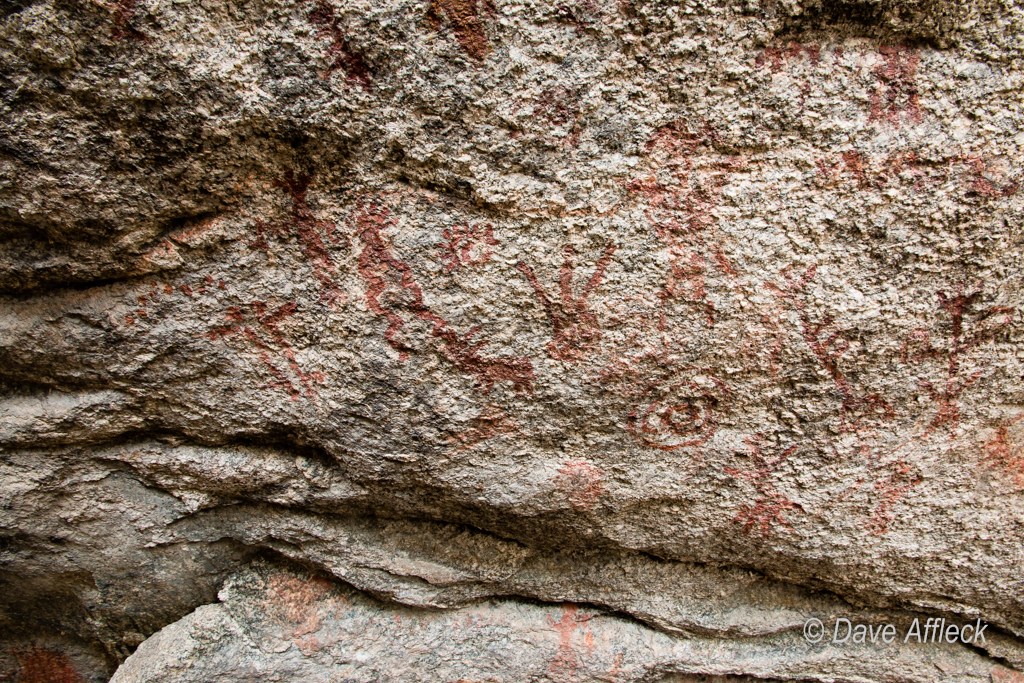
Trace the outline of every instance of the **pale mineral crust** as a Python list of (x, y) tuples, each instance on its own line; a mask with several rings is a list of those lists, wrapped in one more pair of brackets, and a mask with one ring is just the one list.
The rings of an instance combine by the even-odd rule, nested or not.
[[(2, 0), (0, 47), (0, 680), (22, 683), (261, 681), (595, 681), (689, 683), (700, 681), (1024, 681), (1024, 262), (1024, 6), (1012, 0), (718, 1), (656, 0)], [(989, 624), (984, 643), (809, 644), (802, 629), (808, 619), (896, 625), (902, 635), (915, 618)]]

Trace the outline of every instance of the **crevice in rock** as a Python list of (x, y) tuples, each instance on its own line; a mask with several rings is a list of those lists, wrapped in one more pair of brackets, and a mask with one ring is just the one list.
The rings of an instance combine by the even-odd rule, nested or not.
[(188, 266), (184, 258), (175, 264), (160, 265), (145, 257), (159, 247), (172, 246), (187, 255), (210, 254), (212, 249), (204, 245), (194, 248), (174, 238), (189, 229), (231, 213), (210, 210), (170, 220), (143, 241), (120, 248), (113, 237), (108, 239), (95, 236), (85, 240), (80, 239), (55, 241), (52, 237), (33, 235), (39, 230), (34, 226), (25, 226), (7, 238), (0, 253), (0, 262), (8, 261), (10, 266), (0, 278), (0, 294), (18, 301), (27, 301), (40, 296), (94, 290), (117, 284), (129, 284), (159, 275), (178, 272)]
[(882, 43), (920, 48), (946, 49), (957, 44), (961, 25), (970, 12), (971, 4), (957, 3), (950, 0), (813, 0), (802, 5), (800, 14), (784, 18), (781, 28), (776, 31), (776, 39), (783, 43), (790, 41), (804, 42), (828, 37), (835, 41), (837, 37), (865, 37)]

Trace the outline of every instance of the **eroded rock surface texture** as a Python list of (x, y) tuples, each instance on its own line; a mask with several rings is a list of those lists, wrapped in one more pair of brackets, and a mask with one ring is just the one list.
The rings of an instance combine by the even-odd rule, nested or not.
[[(1024, 7), (1013, 0), (746, 0), (733, 2), (657, 0), (3, 0), (0, 38), (0, 679), (30, 683), (185, 681), (997, 681), (1024, 681), (1024, 154)], [(915, 618), (990, 624), (981, 643), (809, 644), (802, 627), (811, 618), (908, 627)]]

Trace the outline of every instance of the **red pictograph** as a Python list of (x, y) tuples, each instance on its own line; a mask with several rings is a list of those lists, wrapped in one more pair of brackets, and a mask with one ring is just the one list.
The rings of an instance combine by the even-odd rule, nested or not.
[(552, 341), (546, 345), (550, 358), (571, 362), (580, 360), (601, 335), (597, 318), (587, 305), (587, 300), (592, 291), (601, 284), (616, 248), (614, 244), (608, 243), (591, 276), (578, 295), (574, 297), (572, 283), (575, 264), (575, 251), (571, 245), (565, 246), (563, 264), (560, 270), (559, 281), (560, 298), (556, 301), (550, 298), (531, 267), (522, 260), (515, 265), (532, 287), (547, 316), (552, 328)]
[(884, 421), (894, 419), (895, 412), (891, 405), (878, 393), (862, 393), (846, 377), (838, 363), (851, 346), (846, 337), (849, 331), (837, 328), (833, 316), (827, 316), (815, 321), (807, 309), (807, 287), (817, 274), (817, 266), (811, 265), (799, 277), (788, 271), (782, 271), (786, 284), (782, 286), (766, 283), (767, 287), (791, 306), (797, 313), (800, 321), (803, 339), (809, 349), (838, 390), (843, 400), (841, 408), (843, 420), (841, 431), (856, 431), (864, 420)]
[[(975, 156), (959, 157), (957, 161), (967, 166), (968, 170), (967, 180), (969, 191), (983, 200), (998, 197), (1008, 197), (1016, 194), (1020, 185), (1018, 179), (998, 178), (996, 174), (991, 171), (989, 164), (983, 157)], [(1002, 187), (997, 183), (1003, 182)]]
[(629, 416), (629, 429), (646, 445), (663, 450), (672, 450), (702, 444), (713, 435), (716, 429), (716, 412), (719, 402), (713, 395), (690, 383), (684, 383), (670, 388), (665, 395), (632, 411)]
[(483, 60), (492, 50), (485, 30), (484, 17), (493, 17), (496, 12), (495, 0), (432, 0), (426, 16), (436, 31), (440, 30), (446, 21), (462, 49), (475, 60)]
[(64, 654), (40, 647), (34, 647), (26, 651), (17, 650), (13, 652), (20, 668), (20, 674), (18, 680), (22, 683), (84, 683), (85, 679), (75, 668), (69, 658)]
[(765, 48), (764, 52), (755, 58), (755, 66), (759, 68), (769, 64), (771, 71), (776, 73), (781, 71), (786, 63), (792, 60), (799, 60), (804, 54), (812, 65), (816, 65), (820, 62), (821, 48), (817, 45), (805, 45), (796, 41), (792, 41), (785, 47), (772, 46)]
[(366, 299), (368, 308), (374, 313), (387, 319), (388, 327), (384, 335), (388, 344), (399, 353), (399, 360), (403, 362), (414, 348), (398, 337), (407, 322), (401, 313), (406, 313), (431, 325), (431, 337), (440, 342), (440, 351), (459, 371), (474, 377), (483, 393), (490, 392), (497, 383), (511, 382), (514, 392), (531, 392), (534, 375), (532, 364), (528, 358), (487, 358), (480, 355), (480, 349), (487, 344), (486, 340), (472, 341), (482, 328), (474, 326), (462, 335), (452, 328), (449, 323), (430, 309), (424, 301), (423, 293), (409, 265), (393, 255), (382, 234), (384, 230), (397, 225), (388, 208), (375, 203), (368, 203), (357, 207), (354, 219), (356, 233), (364, 246), (358, 261), (358, 271), (367, 284)]
[(114, 7), (113, 26), (110, 35), (116, 40), (126, 40), (140, 42), (149, 42), (150, 38), (133, 25), (136, 13), (136, 0), (118, 0)]
[(331, 62), (324, 74), (324, 78), (328, 78), (337, 71), (344, 71), (347, 83), (360, 85), (367, 92), (372, 91), (372, 80), (369, 66), (362, 55), (352, 47), (330, 5), (326, 0), (318, 0), (315, 8), (309, 15), (309, 19), (317, 28), (319, 34), (330, 38), (331, 42), (326, 51)]
[(706, 281), (707, 266), (704, 257), (698, 253), (680, 246), (672, 246), (670, 250), (670, 266), (664, 289), (658, 295), (664, 300), (678, 299), (686, 302), (702, 311), (709, 326), (714, 326), (716, 310), (714, 304), (707, 300)]
[(702, 147), (713, 147), (721, 141), (718, 133), (708, 124), (694, 131), (682, 120), (663, 125), (652, 134), (646, 145), (646, 152), (655, 166), (655, 173), (649, 176), (636, 178), (626, 183), (627, 195), (643, 202), (645, 218), (652, 229), (668, 246), (670, 267), (665, 286), (659, 295), (666, 304), (680, 300), (700, 312), (711, 327), (715, 324), (716, 312), (714, 303), (708, 299), (707, 282), (711, 268), (716, 268), (731, 279), (738, 273), (713, 235), (718, 222), (716, 209), (722, 200), (722, 193), (733, 174), (746, 167), (746, 161), (739, 157), (708, 154), (698, 157), (695, 152)]
[(948, 323), (939, 326), (944, 338), (936, 342), (929, 328), (918, 328), (910, 334), (901, 349), (901, 358), (906, 362), (921, 364), (933, 359), (944, 360), (941, 383), (922, 378), (921, 384), (928, 392), (938, 411), (927, 427), (926, 434), (940, 428), (948, 429), (951, 437), (960, 425), (960, 400), (961, 394), (985, 374), (983, 369), (964, 369), (968, 354), (983, 343), (993, 341), (1011, 322), (1017, 311), (1014, 307), (1002, 306), (977, 307), (983, 295), (980, 291), (966, 292), (963, 282), (957, 286), (955, 295), (944, 291), (937, 291), (938, 309), (948, 315)]
[(578, 606), (566, 603), (562, 607), (562, 618), (557, 621), (549, 617), (548, 622), (552, 629), (558, 633), (558, 644), (555, 656), (551, 663), (549, 670), (555, 680), (576, 680), (577, 670), (580, 666), (579, 656), (573, 643), (578, 629), (583, 626), (583, 643), (588, 649), (593, 646), (593, 637), (586, 623), (593, 615), (579, 611)]
[(912, 473), (913, 468), (901, 459), (891, 464), (892, 472), (890, 476), (875, 483), (874, 487), (878, 500), (872, 512), (865, 525), (872, 535), (882, 535), (886, 533), (894, 518), (893, 510), (898, 502), (908, 494), (911, 490), (922, 482), (923, 478), (918, 474)]
[(338, 233), (334, 222), (317, 219), (307, 201), (307, 190), (313, 183), (312, 176), (305, 174), (295, 174), (292, 169), (286, 169), (283, 178), (273, 180), (273, 186), (284, 190), (291, 198), (291, 216), (283, 221), (268, 224), (258, 219), (255, 223), (256, 238), (250, 242), (250, 247), (269, 251), (268, 234), (284, 240), (293, 234), (297, 237), (305, 256), (321, 286), (321, 300), (334, 306), (344, 302), (347, 297), (337, 284), (337, 270), (328, 245), (342, 243), (346, 240)]
[(489, 223), (467, 223), (457, 224), (443, 230), (442, 235), (445, 241), (438, 246), (438, 255), (445, 264), (445, 272), (450, 273), (465, 266), (483, 265), (491, 260), (493, 253), (489, 247), (500, 244), (493, 234), (493, 225)]
[[(254, 348), (260, 360), (274, 378), (268, 386), (284, 389), (293, 400), (298, 400), (303, 396), (312, 397), (316, 396), (315, 384), (324, 382), (324, 375), (319, 371), (305, 372), (301, 367), (291, 346), (284, 337), (280, 324), (297, 312), (298, 307), (295, 302), (288, 302), (271, 310), (267, 303), (262, 301), (254, 301), (244, 306), (233, 306), (227, 309), (225, 316), (230, 323), (213, 329), (206, 335), (211, 341), (237, 339), (242, 342), (240, 348)], [(292, 378), (298, 379), (302, 391), (293, 383)], [(291, 374), (282, 369), (279, 365), (282, 361)]]
[(901, 186), (914, 193), (947, 191), (941, 189), (952, 180), (956, 180), (961, 191), (959, 201), (966, 203), (984, 203), (995, 199), (1016, 195), (1020, 186), (1019, 179), (1010, 175), (1010, 170), (993, 159), (977, 156), (958, 155), (933, 159), (925, 159), (915, 152), (904, 152), (884, 155), (876, 155), (856, 150), (847, 150), (836, 154), (824, 156), (816, 160), (817, 171), (816, 180), (820, 187), (841, 187), (852, 183), (860, 190), (880, 191), (893, 186)]
[[(799, 448), (796, 444), (784, 449), (776, 445), (768, 445), (762, 433), (746, 439), (749, 448), (750, 466), (746, 468), (725, 467), (725, 472), (736, 478), (750, 482), (755, 488), (757, 494), (753, 504), (742, 506), (732, 522), (743, 525), (743, 531), (748, 534), (755, 529), (767, 538), (770, 534), (774, 525), (778, 525), (788, 529), (792, 528), (785, 518), (786, 511), (797, 510), (802, 511), (802, 507), (778, 491), (770, 476)], [(764, 452), (767, 447), (775, 453), (770, 457), (766, 457)]]
[[(624, 396), (639, 398), (639, 404), (630, 411), (627, 420), (627, 428), (639, 442), (649, 447), (667, 451), (703, 445), (717, 432), (719, 414), (730, 399), (732, 392), (721, 380), (709, 373), (686, 367), (678, 367), (671, 363), (649, 375), (643, 367), (623, 368), (605, 373), (610, 386), (616, 386)], [(641, 363), (646, 359), (635, 359)]]
[(869, 121), (885, 121), (899, 127), (901, 114), (905, 114), (912, 123), (919, 123), (923, 120), (919, 92), (916, 81), (917, 71), (920, 64), (920, 56), (918, 51), (904, 46), (881, 46), (878, 51), (883, 62), (872, 71), (879, 83), (871, 96), (871, 109)]
[(692, 131), (686, 121), (682, 119), (677, 119), (660, 126), (649, 138), (645, 146), (645, 152), (650, 156), (656, 149), (661, 148), (671, 157), (687, 157), (703, 145), (720, 142), (720, 137), (716, 130), (709, 124), (705, 123), (698, 131)]
[(1019, 425), (1024, 419), (1024, 415), (1019, 415), (998, 426), (993, 437), (983, 444), (983, 458), (980, 464), (985, 469), (997, 471), (1011, 481), (1016, 491), (1024, 490), (1024, 442), (1021, 438)]

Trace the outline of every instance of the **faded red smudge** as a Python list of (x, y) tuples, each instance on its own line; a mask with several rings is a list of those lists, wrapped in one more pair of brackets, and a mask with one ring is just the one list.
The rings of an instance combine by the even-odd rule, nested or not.
[(831, 185), (835, 183), (839, 174), (836, 165), (830, 160), (826, 158), (820, 158), (815, 161), (817, 171), (816, 176), (818, 182), (822, 185)]
[[(851, 178), (859, 189), (881, 190), (895, 183), (911, 183), (914, 190), (921, 191), (929, 187), (936, 189), (955, 177), (960, 180), (960, 186), (966, 191), (962, 201), (974, 200), (983, 202), (1002, 197), (1014, 196), (1019, 190), (1019, 180), (990, 168), (990, 161), (978, 156), (956, 156), (939, 159), (924, 160), (913, 152), (874, 156), (864, 152), (849, 150), (834, 156), (821, 158), (816, 161), (818, 184), (825, 186), (836, 186), (846, 178)], [(966, 173), (956, 171), (957, 167), (966, 167)]]
[[(931, 357), (945, 357), (945, 382), (939, 388), (926, 379), (921, 382), (939, 408), (937, 414), (928, 426), (926, 434), (941, 427), (948, 428), (951, 434), (959, 427), (960, 417), (959, 398), (965, 390), (982, 376), (983, 371), (977, 370), (966, 377), (961, 373), (964, 355), (984, 342), (993, 340), (1012, 320), (1017, 311), (1011, 306), (994, 306), (978, 311), (974, 310), (981, 297), (981, 291), (966, 294), (962, 283), (957, 286), (957, 292), (954, 296), (942, 291), (937, 292), (939, 309), (946, 312), (950, 319), (949, 331), (944, 342), (937, 346), (932, 344), (930, 332), (925, 329), (914, 330), (901, 349), (902, 360), (919, 363)], [(973, 318), (970, 332), (965, 330), (965, 318)]]
[(713, 251), (713, 257), (716, 264), (727, 276), (734, 277), (738, 274), (737, 270), (731, 263), (722, 251), (716, 247)]
[(616, 249), (615, 244), (609, 243), (585, 286), (577, 297), (573, 296), (572, 283), (575, 260), (575, 251), (571, 245), (565, 245), (563, 264), (560, 270), (560, 301), (554, 301), (549, 297), (530, 266), (523, 261), (517, 262), (516, 267), (528, 281), (545, 311), (553, 330), (552, 339), (547, 346), (549, 356), (554, 359), (572, 362), (580, 360), (586, 352), (593, 348), (593, 344), (601, 335), (597, 318), (587, 306), (587, 299), (592, 291), (602, 282), (606, 270)]
[(718, 133), (707, 123), (697, 132), (690, 131), (688, 124), (684, 119), (677, 119), (661, 126), (654, 131), (648, 140), (645, 147), (646, 154), (650, 154), (660, 147), (673, 156), (689, 155), (703, 145), (712, 144), (719, 141)]
[[(628, 192), (642, 195), (648, 202), (645, 214), (649, 224), (661, 238), (684, 238), (699, 244), (704, 242), (702, 233), (718, 223), (714, 211), (721, 198), (721, 192), (734, 168), (730, 162), (713, 165), (711, 172), (705, 172), (696, 184), (684, 190), (678, 187), (671, 187), (652, 178), (631, 180), (625, 185)], [(693, 173), (691, 164), (685, 162), (676, 165), (675, 175), (678, 181), (689, 184)]]
[(609, 681), (610, 683), (614, 683), (618, 678), (622, 672), (622, 667), (623, 653), (619, 652), (616, 656), (604, 677), (601, 680)]
[(461, 225), (456, 224), (441, 233), (445, 240), (438, 246), (438, 255), (445, 264), (445, 271), (450, 273), (465, 265), (482, 265), (490, 261), (493, 252), (487, 246), (498, 246), (498, 240), (494, 238), (492, 224), (465, 223)]
[(847, 168), (853, 175), (856, 179), (859, 185), (863, 187), (868, 184), (867, 177), (865, 169), (863, 156), (859, 152), (853, 151), (848, 151), (841, 154), (844, 163)]
[(574, 147), (578, 144), (581, 134), (579, 100), (579, 92), (571, 90), (562, 86), (545, 89), (538, 98), (533, 112), (534, 116), (542, 118), (555, 126), (563, 126), (572, 123), (566, 141), (569, 147)]
[(813, 322), (806, 309), (807, 285), (816, 277), (817, 265), (811, 265), (799, 278), (783, 273), (787, 281), (786, 287), (779, 287), (767, 282), (767, 287), (775, 292), (777, 296), (789, 302), (797, 312), (801, 323), (803, 338), (809, 349), (836, 386), (843, 398), (842, 411), (844, 422), (849, 419), (850, 423), (843, 425), (842, 430), (855, 429), (858, 423), (868, 414), (873, 414), (883, 420), (889, 420), (895, 418), (895, 411), (887, 401), (878, 393), (859, 395), (839, 368), (839, 360), (850, 347), (850, 343), (843, 336), (847, 331), (834, 329), (834, 317), (828, 316), (818, 322)]
[(590, 14), (598, 13), (598, 9), (592, 0), (582, 0), (575, 8), (566, 3), (559, 4), (556, 8), (556, 17), (558, 21), (572, 25), (581, 34), (586, 28), (587, 22), (580, 18), (583, 12)]
[[(556, 654), (548, 670), (556, 676), (572, 677), (580, 665), (579, 659), (572, 642), (576, 629), (582, 624), (586, 624), (591, 615), (579, 613), (578, 606), (566, 603), (562, 605), (562, 615), (559, 621), (548, 618), (549, 625), (558, 633), (559, 639)], [(585, 638), (589, 633), (589, 628), (585, 628)]]
[(804, 45), (792, 40), (787, 47), (768, 47), (755, 60), (755, 65), (759, 68), (768, 63), (772, 71), (777, 73), (782, 69), (785, 62), (791, 59), (799, 59), (801, 55), (805, 53), (812, 65), (817, 65), (820, 61), (820, 45)]
[(999, 426), (993, 438), (983, 444), (984, 457), (980, 463), (985, 469), (998, 470), (1012, 480), (1014, 487), (1018, 490), (1024, 490), (1024, 444), (1012, 441), (1008, 430), (1023, 419), (1024, 415), (1020, 415)]
[(974, 193), (983, 199), (987, 199), (1002, 196), (1012, 196), (1016, 194), (1019, 188), (1019, 183), (1015, 180), (1009, 180), (1003, 187), (999, 187), (985, 174), (988, 170), (986, 162), (982, 157), (964, 157), (957, 159), (969, 167), (969, 191)]
[(311, 657), (322, 649), (322, 646), (319, 640), (316, 636), (311, 635), (304, 638), (298, 638), (294, 640), (295, 644), (303, 653), (307, 657)]
[[(713, 326), (715, 322), (715, 305), (707, 300), (705, 276), (707, 270), (704, 258), (700, 254), (678, 247), (671, 247), (670, 252), (670, 266), (664, 289), (658, 295), (664, 300), (675, 298), (680, 299), (695, 306), (704, 314), (709, 326)], [(727, 261), (723, 258), (719, 265), (731, 269)]]
[(336, 71), (343, 71), (346, 75), (346, 82), (359, 85), (368, 92), (372, 90), (372, 80), (369, 68), (363, 56), (352, 48), (330, 4), (325, 0), (318, 0), (316, 8), (309, 15), (309, 19), (317, 28), (320, 35), (329, 37), (332, 41), (327, 50), (327, 56), (333, 60), (324, 73), (324, 78), (328, 78)]
[(773, 482), (769, 478), (797, 449), (796, 445), (782, 450), (770, 458), (766, 458), (763, 453), (765, 442), (762, 433), (745, 439), (749, 447), (752, 466), (744, 469), (726, 467), (725, 472), (733, 476), (753, 483), (758, 495), (752, 505), (742, 505), (732, 523), (743, 523), (743, 532), (748, 534), (756, 528), (765, 537), (770, 535), (773, 525), (780, 525), (788, 530), (792, 528), (783, 515), (788, 510), (803, 510), (800, 505), (791, 501), (777, 490)]
[(560, 469), (555, 479), (556, 488), (565, 495), (573, 507), (582, 508), (588, 508), (593, 506), (604, 491), (602, 482), (604, 472), (585, 460), (575, 459), (566, 461)]
[(14, 651), (20, 668), (19, 683), (84, 683), (84, 679), (73, 666), (66, 655), (43, 648), (35, 647), (28, 651)]
[(992, 683), (1024, 683), (1024, 674), (1007, 668), (997, 664), (990, 672)]
[[(295, 356), (294, 351), (285, 339), (278, 325), (297, 311), (297, 304), (289, 301), (269, 313), (265, 302), (253, 301), (243, 309), (235, 306), (228, 308), (225, 315), (230, 324), (212, 329), (206, 336), (212, 341), (239, 335), (255, 349), (261, 361), (268, 369), (274, 378), (269, 386), (281, 388), (289, 394), (292, 400), (299, 400), (304, 392), (308, 398), (315, 396), (314, 382), (321, 383), (325, 380), (323, 373), (317, 371), (309, 373), (303, 371)], [(305, 389), (301, 393), (285, 372), (280, 369), (274, 360), (275, 356), (283, 357), (291, 371)], [(257, 325), (245, 324), (247, 319), (256, 319)]]
[(458, 451), (466, 450), (479, 443), (500, 434), (515, 432), (517, 426), (515, 422), (509, 419), (498, 406), (488, 405), (477, 417), (472, 420), (470, 427), (452, 436), (449, 441), (459, 443)]
[(193, 224), (182, 230), (168, 235), (169, 239), (181, 245), (192, 247), (200, 246), (204, 242), (206, 234), (223, 222), (223, 216), (216, 216), (204, 219)]
[(913, 488), (922, 482), (923, 478), (919, 475), (911, 475), (911, 466), (901, 460), (892, 464), (893, 474), (886, 479), (876, 482), (874, 489), (879, 492), (880, 499), (864, 526), (870, 530), (871, 535), (881, 535), (886, 533), (893, 519), (893, 510), (896, 504)]
[(915, 152), (888, 155), (884, 157), (874, 156), (854, 150), (848, 150), (839, 154), (839, 158), (821, 158), (816, 161), (817, 169), (817, 178), (820, 184), (828, 186), (839, 184), (845, 176), (852, 177), (859, 189), (882, 189), (892, 182), (901, 180), (901, 174), (908, 170), (917, 190), (923, 189), (926, 180), (941, 182), (948, 177), (948, 167), (957, 162), (955, 159), (936, 164), (924, 165)]
[(457, 40), (464, 51), (476, 60), (482, 60), (492, 51), (484, 28), (483, 13), (492, 16), (497, 12), (493, 0), (432, 0), (427, 16), (435, 30), (439, 30), (443, 24), (442, 17), (446, 19)]
[(900, 114), (905, 112), (910, 120), (916, 124), (922, 121), (920, 100), (916, 79), (920, 58), (918, 51), (902, 46), (880, 46), (879, 51), (884, 63), (876, 67), (873, 72), (879, 84), (871, 95), (871, 110), (868, 121), (887, 121), (898, 128), (900, 121)]
[(113, 26), (111, 32), (112, 38), (116, 40), (127, 40), (141, 42), (149, 42), (150, 38), (133, 26), (131, 22), (135, 18), (136, 8), (136, 0), (118, 0), (114, 7)]
[[(316, 632), (320, 627), (320, 614), (330, 601), (331, 583), (327, 579), (315, 576), (305, 580), (290, 574), (274, 574), (268, 578), (263, 603), (269, 617), (284, 630), (284, 638), (298, 641), (301, 637)], [(303, 643), (307, 646), (311, 645), (308, 639)]]
[[(372, 312), (387, 319), (389, 324), (384, 336), (388, 344), (399, 352), (400, 361), (404, 361), (412, 349), (396, 337), (406, 322), (395, 310), (406, 310), (432, 325), (432, 336), (442, 342), (442, 354), (461, 371), (475, 378), (483, 392), (489, 392), (496, 383), (511, 381), (515, 392), (531, 392), (534, 374), (532, 364), (528, 358), (484, 358), (479, 355), (479, 350), (488, 343), (484, 341), (473, 342), (472, 338), (480, 331), (481, 327), (471, 327), (463, 336), (453, 330), (445, 320), (431, 311), (424, 302), (421, 288), (417, 283), (409, 266), (392, 255), (380, 232), (395, 224), (386, 207), (371, 204), (359, 207), (355, 217), (356, 230), (364, 246), (359, 258), (358, 271), (368, 285), (366, 296), (367, 305)], [(381, 297), (390, 286), (397, 291), (398, 297), (384, 301)]]
[[(286, 237), (293, 231), (298, 238), (305, 256), (312, 267), (315, 276), (321, 284), (321, 300), (334, 306), (345, 301), (345, 293), (341, 291), (336, 282), (337, 271), (324, 239), (339, 242), (342, 238), (336, 235), (335, 223), (317, 219), (307, 202), (307, 190), (312, 184), (312, 176), (305, 174), (296, 175), (289, 167), (282, 178), (273, 180), (273, 186), (284, 190), (291, 198), (291, 218), (275, 224), (268, 224), (256, 220), (256, 238), (249, 246), (265, 250), (269, 248), (265, 235), (273, 234), (279, 237)], [(212, 279), (207, 284), (213, 284)]]

